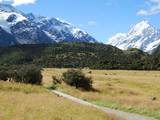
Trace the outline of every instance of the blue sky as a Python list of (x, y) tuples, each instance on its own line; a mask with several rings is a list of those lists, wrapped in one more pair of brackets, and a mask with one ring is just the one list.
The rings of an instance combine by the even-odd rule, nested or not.
[[(73, 24), (83, 29), (89, 33), (93, 36), (98, 40), (104, 42), (106, 42), (108, 38), (109, 38), (117, 33), (122, 32), (127, 32), (131, 26), (142, 20), (149, 20), (151, 24), (155, 25), (158, 28), (160, 28), (160, 13), (159, 15), (160, 9), (160, 0), (36, 0), (27, 0), (26, 1), (25, 6), (23, 3), (17, 4), (20, 1), (25, 1), (25, 0), (11, 0), (9, 1), (14, 1), (14, 5), (18, 5), (17, 8), (27, 13), (32, 12), (36, 14), (41, 15), (52, 17), (55, 17), (68, 21)], [(35, 4), (27, 4), (27, 2), (28, 1), (28, 3), (33, 3)]]

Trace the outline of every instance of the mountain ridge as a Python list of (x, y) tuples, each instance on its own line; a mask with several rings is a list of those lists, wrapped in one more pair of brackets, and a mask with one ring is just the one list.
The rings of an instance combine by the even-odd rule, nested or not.
[[(10, 5), (4, 4), (0, 4), (0, 26), (3, 30), (7, 32), (12, 36), (14, 36), (13, 39), (14, 42), (15, 38), (17, 42), (15, 43), (22, 44), (35, 44), (46, 43), (65, 42), (97, 42), (97, 40), (90, 35), (88, 33), (73, 25), (53, 17), (50, 18), (48, 17), (34, 15), (33, 13), (26, 14)], [(3, 45), (3, 44), (4, 43), (0, 44)], [(7, 44), (10, 45), (12, 44)]]
[(119, 48), (123, 50), (126, 50), (132, 48), (137, 48), (145, 52), (149, 52), (147, 53), (152, 54), (157, 48), (160, 44), (160, 29), (155, 28), (154, 26), (149, 23), (149, 21), (142, 21), (138, 23), (129, 30), (129, 32), (125, 33), (119, 33), (112, 37), (108, 40), (107, 44), (110, 44)]

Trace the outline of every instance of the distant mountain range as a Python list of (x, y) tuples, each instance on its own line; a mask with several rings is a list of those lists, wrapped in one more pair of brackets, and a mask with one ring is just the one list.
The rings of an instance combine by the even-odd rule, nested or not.
[(97, 42), (95, 39), (86, 32), (76, 27), (71, 24), (59, 19), (46, 17), (41, 16), (37, 16), (31, 13), (30, 14), (26, 14), (21, 11), (17, 10), (17, 9), (10, 5), (4, 4), (0, 4), (0, 45), (2, 46), (6, 45), (25, 44), (38, 44), (49, 43), (68, 42), (93, 42), (91, 43)]
[(123, 50), (127, 50), (131, 48), (137, 48), (145, 52), (152, 53), (160, 46), (160, 29), (158, 29), (153, 26), (147, 21), (143, 21), (132, 27), (128, 33), (119, 33), (112, 37), (111, 37), (107, 43), (108, 44), (115, 46)]
[[(53, 17), (53, 18), (46, 17), (42, 16), (38, 16), (31, 13), (27, 14), (23, 12), (18, 10), (12, 6), (7, 4), (0, 4), (0, 46), (4, 46), (22, 44), (47, 44), (63, 42), (82, 42), (97, 43), (97, 40), (90, 35), (86, 32), (75, 26), (67, 22)], [(157, 29), (151, 25), (148, 21), (142, 21), (134, 26), (128, 33), (119, 33), (116, 35), (110, 38), (107, 44), (109, 44), (117, 47), (123, 50), (127, 50), (131, 48), (137, 48), (145, 52), (152, 53), (160, 46), (160, 29)]]

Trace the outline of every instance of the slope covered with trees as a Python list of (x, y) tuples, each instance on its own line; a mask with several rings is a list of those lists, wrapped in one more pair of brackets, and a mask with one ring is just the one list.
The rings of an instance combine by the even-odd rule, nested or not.
[(154, 69), (158, 69), (159, 66), (154, 66), (155, 63), (152, 56), (137, 49), (132, 49), (127, 51), (123, 51), (115, 47), (108, 45), (101, 44), (95, 43), (57, 43), (59, 44), (45, 45), (21, 45), (6, 47), (0, 47), (0, 65), (6, 66), (13, 65), (30, 64), (34, 64), (38, 65), (42, 67), (47, 67), (68, 68), (83, 68), (85, 67), (95, 69), (128, 69), (143, 70), (147, 69), (151, 70)]

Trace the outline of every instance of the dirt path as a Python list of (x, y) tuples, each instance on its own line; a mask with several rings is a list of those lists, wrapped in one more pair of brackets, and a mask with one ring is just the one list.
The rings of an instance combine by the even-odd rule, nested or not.
[(63, 97), (79, 104), (80, 104), (93, 107), (103, 111), (107, 113), (112, 114), (123, 119), (124, 120), (156, 120), (156, 119), (148, 117), (142, 116), (137, 114), (129, 113), (117, 110), (115, 110), (108, 108), (99, 106), (85, 101), (72, 96), (58, 91), (54, 90), (52, 92), (57, 95)]

